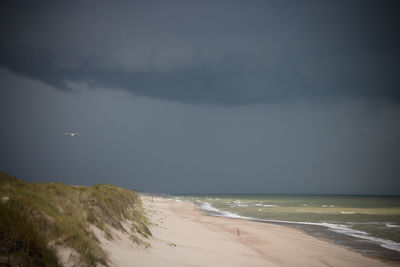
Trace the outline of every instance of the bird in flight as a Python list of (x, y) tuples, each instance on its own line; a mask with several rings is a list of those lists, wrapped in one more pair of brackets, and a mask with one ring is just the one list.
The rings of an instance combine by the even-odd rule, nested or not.
[(64, 135), (75, 136), (75, 135), (79, 135), (79, 133), (75, 132), (68, 132), (64, 133)]

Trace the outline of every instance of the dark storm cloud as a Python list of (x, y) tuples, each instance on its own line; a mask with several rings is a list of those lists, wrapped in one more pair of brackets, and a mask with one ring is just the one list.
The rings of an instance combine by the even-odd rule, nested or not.
[(199, 1), (122, 2), (96, 1), (35, 2), (28, 1), (3, 1), (0, 5), (1, 28), (0, 65), (14, 72), (46, 83), (60, 89), (70, 90), (73, 83), (83, 83), (92, 87), (119, 88), (139, 95), (181, 102), (231, 105), (253, 103), (268, 103), (299, 98), (320, 97), (385, 98), (400, 102), (400, 55), (399, 4), (395, 1)]
[[(74, 93), (57, 90), (40, 82), (16, 75), (0, 68), (0, 87), (8, 90), (0, 90), (0, 120), (2, 127), (0, 134), (0, 169), (23, 179), (81, 184), (110, 183), (121, 186), (155, 192), (238, 193), (396, 194), (400, 194), (400, 142), (399, 105), (378, 105), (374, 110), (367, 100), (347, 100), (323, 105), (306, 103), (287, 103), (223, 107), (185, 104), (142, 97), (132, 97), (126, 91), (116, 90), (79, 88), (79, 84), (74, 85)], [(72, 137), (63, 135), (67, 131), (80, 132), (79, 136)]]

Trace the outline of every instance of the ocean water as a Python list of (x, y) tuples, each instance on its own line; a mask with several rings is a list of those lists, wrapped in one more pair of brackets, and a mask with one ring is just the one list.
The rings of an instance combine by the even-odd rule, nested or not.
[(189, 201), (197, 203), (201, 209), (210, 215), (253, 220), (264, 222), (281, 224), (302, 229), (312, 235), (329, 239), (336, 243), (354, 250), (400, 262), (400, 197), (356, 196), (321, 196), (311, 195), (307, 196), (289, 195), (181, 195), (183, 196), (168, 196), (177, 201)]

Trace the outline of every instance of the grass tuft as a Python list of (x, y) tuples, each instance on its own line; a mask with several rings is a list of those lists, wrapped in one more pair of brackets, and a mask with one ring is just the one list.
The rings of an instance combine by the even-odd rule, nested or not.
[(0, 203), (0, 241), (1, 245), (0, 250), (0, 254), (3, 261), (0, 265), (19, 266), (60, 266), (55, 251), (47, 246), (47, 242), (40, 236), (40, 232), (37, 225), (33, 223), (28, 216), (26, 206), (15, 200), (8, 200), (10, 201)]
[[(143, 209), (140, 197), (136, 192), (110, 185), (96, 184), (92, 187), (82, 186), (70, 186), (60, 183), (28, 183), (0, 171), (0, 198), (3, 202), (0, 215), (1, 227), (0, 238), (7, 240), (15, 240), (8, 244), (14, 244), (18, 240), (22, 240), (26, 237), (30, 240), (35, 240), (35, 242), (26, 241), (26, 245), (22, 245), (18, 252), (14, 252), (8, 248), (1, 251), (4, 255), (24, 254), (27, 258), (26, 246), (30, 248), (33, 243), (48, 244), (53, 241), (69, 246), (77, 251), (85, 263), (90, 266), (95, 266), (99, 263), (108, 266), (108, 256), (102, 249), (97, 239), (89, 229), (89, 225), (93, 224), (103, 231), (108, 239), (112, 238), (110, 227), (126, 232), (121, 222), (127, 220), (132, 222), (131, 238), (135, 243), (147, 247), (148, 243), (144, 241), (139, 237), (148, 238), (152, 234), (147, 226), (149, 222)], [(49, 248), (45, 249), (48, 245), (37, 245), (46, 260), (54, 251)], [(12, 223), (18, 217), (25, 227), (21, 226), (22, 232), (16, 233)], [(33, 266), (58, 266), (49, 264), (40, 265)], [(33, 259), (41, 259), (35, 253)], [(9, 213), (14, 209), (17, 213)], [(14, 216), (12, 221), (9, 216)], [(32, 229), (31, 231), (25, 229)]]

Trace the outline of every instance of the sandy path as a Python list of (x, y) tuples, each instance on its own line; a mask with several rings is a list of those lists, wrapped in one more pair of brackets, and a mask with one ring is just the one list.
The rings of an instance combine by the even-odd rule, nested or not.
[[(200, 212), (194, 204), (169, 200), (160, 198), (154, 198), (154, 202), (144, 196), (143, 200), (146, 207), (154, 212), (152, 220), (155, 225), (151, 230), (154, 236), (148, 240), (151, 245), (148, 249), (135, 247), (129, 239), (122, 236), (118, 240), (110, 241), (102, 240), (104, 248), (109, 251), (111, 260), (116, 266), (149, 266), (153, 267), (160, 266), (400, 266), (400, 264), (384, 262), (374, 258), (364, 256), (328, 242), (308, 235), (298, 230), (278, 225), (252, 222), (241, 220), (207, 216)], [(240, 238), (237, 234), (238, 228), (240, 232)]]

